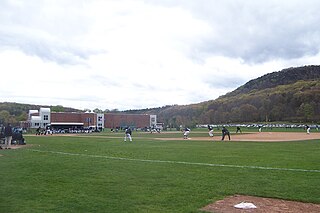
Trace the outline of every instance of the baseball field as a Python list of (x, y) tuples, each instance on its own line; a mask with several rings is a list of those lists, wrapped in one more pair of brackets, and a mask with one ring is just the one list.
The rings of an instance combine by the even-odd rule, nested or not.
[[(206, 130), (191, 130), (188, 140), (184, 140), (181, 132), (176, 131), (159, 133), (133, 132), (133, 142), (123, 142), (124, 132), (113, 133), (109, 131), (94, 134), (52, 135), (43, 136), (25, 135), (27, 145), (14, 147), (10, 150), (0, 150), (0, 212), (114, 212), (171, 212), (241, 212), (233, 207), (233, 202), (248, 201), (259, 203), (257, 198), (264, 199), (269, 205), (261, 203), (254, 212), (271, 212), (276, 203), (271, 203), (270, 198), (290, 203), (286, 206), (297, 204), (296, 211), (303, 208), (307, 212), (320, 212), (320, 132), (312, 132), (308, 135), (303, 131), (277, 131), (271, 130), (260, 133), (245, 131), (241, 134), (231, 133), (231, 140), (221, 141), (221, 133), (216, 130), (214, 138), (210, 138)], [(269, 211), (262, 211), (263, 204)]]

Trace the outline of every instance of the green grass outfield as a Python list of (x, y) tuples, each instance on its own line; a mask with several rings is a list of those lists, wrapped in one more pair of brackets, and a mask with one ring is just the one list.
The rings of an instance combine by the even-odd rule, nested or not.
[[(13, 150), (0, 150), (0, 176), (1, 180), (0, 191), (0, 212), (6, 213), (15, 212), (87, 212), (135, 212), (139, 213), (148, 212), (201, 212), (199, 209), (216, 200), (222, 199), (226, 196), (237, 194), (276, 198), (306, 202), (320, 203), (320, 141), (316, 140), (292, 142), (269, 143), (265, 142), (218, 142), (187, 140), (165, 140), (166, 137), (183, 137), (180, 132), (172, 132), (167, 134), (133, 133), (133, 142), (123, 142), (123, 133), (107, 133), (83, 135), (85, 137), (69, 136), (26, 136), (28, 146)], [(207, 137), (207, 131), (192, 131), (191, 135)], [(160, 137), (165, 139), (159, 140), (153, 139)]]

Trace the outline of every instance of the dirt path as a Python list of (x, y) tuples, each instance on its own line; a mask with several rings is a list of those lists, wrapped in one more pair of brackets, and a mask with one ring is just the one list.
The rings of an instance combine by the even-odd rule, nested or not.
[[(306, 140), (319, 139), (320, 141), (320, 133), (314, 133), (306, 134), (308, 133), (287, 132), (262, 132), (260, 133), (255, 133), (235, 134), (231, 135), (231, 141), (255, 141), (260, 142), (258, 141), (265, 142), (287, 141), (295, 141)], [(221, 141), (221, 136), (217, 134), (212, 138), (208, 137), (192, 137), (192, 134), (190, 134), (190, 138), (188, 140), (218, 141)], [(163, 140), (183, 140), (182, 136), (181, 138), (156, 138), (154, 139)], [(227, 136), (224, 141), (228, 141)]]

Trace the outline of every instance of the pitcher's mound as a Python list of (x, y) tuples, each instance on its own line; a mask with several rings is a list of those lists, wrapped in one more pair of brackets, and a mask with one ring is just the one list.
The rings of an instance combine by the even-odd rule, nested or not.
[[(288, 201), (279, 199), (266, 198), (250, 196), (238, 195), (227, 197), (223, 200), (220, 200), (205, 207), (200, 210), (209, 212), (222, 213), (245, 213), (249, 212), (260, 213), (299, 213), (303, 212), (314, 213), (320, 213), (320, 204), (306, 203), (292, 201)], [(252, 209), (238, 209), (233, 206), (243, 202), (252, 203), (258, 208)]]

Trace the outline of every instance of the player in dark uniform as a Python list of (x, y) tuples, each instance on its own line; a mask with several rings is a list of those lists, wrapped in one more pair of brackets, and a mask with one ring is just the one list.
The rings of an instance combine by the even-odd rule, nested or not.
[(230, 134), (228, 130), (224, 127), (222, 129), (222, 142), (227, 134), (230, 141)]

